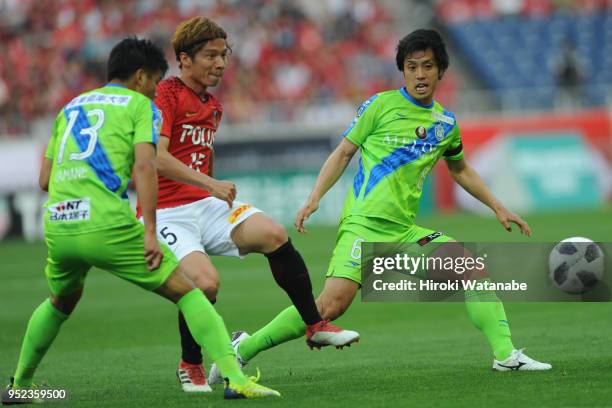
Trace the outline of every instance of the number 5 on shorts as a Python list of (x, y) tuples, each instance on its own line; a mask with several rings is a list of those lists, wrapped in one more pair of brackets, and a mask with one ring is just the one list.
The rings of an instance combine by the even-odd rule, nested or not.
[(176, 235), (168, 230), (168, 227), (165, 227), (160, 230), (160, 234), (169, 246), (174, 245), (177, 241), (178, 240)]

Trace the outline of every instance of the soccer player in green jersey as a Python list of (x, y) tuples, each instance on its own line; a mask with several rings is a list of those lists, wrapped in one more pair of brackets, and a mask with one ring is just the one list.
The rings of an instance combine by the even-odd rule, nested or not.
[[(335, 320), (347, 310), (361, 285), (360, 258), (354, 255), (362, 242), (397, 242), (427, 244), (453, 241), (448, 236), (414, 224), (424, 180), (436, 162), (443, 157), (453, 180), (494, 211), (499, 222), (510, 232), (510, 223), (517, 224), (523, 234), (530, 235), (531, 231), (527, 223), (504, 207), (494, 196), (464, 157), (459, 129), (455, 116), (434, 101), (434, 92), (448, 65), (448, 58), (443, 41), (437, 32), (432, 30), (417, 30), (403, 38), (398, 44), (396, 58), (397, 67), (404, 74), (405, 86), (400, 89), (378, 93), (362, 104), (355, 119), (344, 133), (344, 138), (324, 163), (311, 194), (296, 218), (295, 225), (299, 232), (305, 233), (304, 221), (317, 210), (321, 199), (340, 177), (358, 149), (361, 153), (357, 174), (345, 202), (337, 237), (324, 288), (316, 302), (324, 319)], [(494, 355), (493, 369), (501, 371), (524, 370), (548, 370), (552, 365), (533, 360), (514, 347), (503, 305), (492, 291), (466, 291), (466, 308), (471, 321), (486, 336)], [(244, 364), (262, 351), (303, 335), (304, 326), (294, 308), (287, 308), (268, 324), (251, 336), (243, 332), (236, 332), (233, 342), (239, 361)]]
[[(166, 245), (158, 242), (156, 232), (157, 176), (155, 166), (155, 149), (161, 124), (161, 114), (153, 103), (156, 87), (168, 68), (162, 50), (147, 40), (128, 37), (116, 45), (109, 55), (106, 86), (81, 94), (65, 106), (57, 116), (40, 175), (40, 187), (50, 193), (45, 216), (45, 239), (49, 250), (45, 271), (51, 295), (35, 309), (28, 324), (14, 377), (2, 396), (2, 404), (34, 402), (27, 399), (13, 398), (15, 389), (31, 389), (34, 372), (64, 323), (73, 311), (82, 295), (86, 276), (92, 266), (106, 270), (123, 279), (162, 296), (175, 303), (183, 314), (195, 339), (205, 347), (226, 378), (225, 398), (248, 398), (281, 395), (275, 391), (259, 385), (244, 375), (238, 365), (223, 321), (201, 291), (186, 278), (176, 258)], [(135, 177), (138, 197), (142, 207), (144, 227), (136, 218), (129, 205), (126, 192), (131, 174)]]

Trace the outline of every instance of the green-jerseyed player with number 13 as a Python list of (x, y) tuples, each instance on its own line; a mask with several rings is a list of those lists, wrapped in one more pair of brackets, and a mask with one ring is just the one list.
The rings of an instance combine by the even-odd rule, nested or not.
[[(106, 86), (79, 95), (64, 107), (57, 117), (40, 175), (40, 187), (49, 192), (45, 222), (45, 239), (49, 250), (45, 272), (51, 295), (36, 308), (28, 323), (14, 377), (2, 396), (2, 404), (38, 402), (30, 398), (15, 398), (16, 390), (32, 389), (35, 370), (80, 299), (88, 271), (92, 266), (106, 270), (123, 279), (162, 296), (175, 303), (183, 314), (195, 339), (205, 347), (228, 380), (225, 391), (225, 398), (249, 398), (280, 395), (276, 391), (266, 388), (245, 377), (237, 363), (224, 322), (204, 295), (185, 277), (177, 259), (166, 245), (158, 242), (156, 232), (157, 175), (155, 167), (155, 150), (161, 124), (161, 114), (152, 101), (156, 87), (168, 68), (162, 49), (147, 40), (128, 37), (116, 45), (109, 55)], [(129, 205), (125, 191), (133, 171), (138, 197), (143, 207), (144, 226), (137, 220)]]
[[(437, 32), (432, 30), (417, 30), (403, 38), (398, 44), (396, 62), (405, 79), (405, 87), (376, 94), (362, 104), (355, 119), (344, 133), (344, 138), (322, 167), (315, 185), (305, 205), (298, 213), (295, 224), (299, 232), (305, 232), (304, 222), (318, 207), (321, 199), (340, 177), (358, 149), (362, 153), (352, 187), (347, 196), (324, 288), (316, 302), (324, 319), (334, 320), (346, 311), (361, 285), (360, 260), (350, 254), (363, 242), (397, 242), (426, 244), (454, 241), (446, 235), (414, 225), (424, 179), (442, 156), (453, 179), (475, 197), (493, 210), (500, 223), (510, 232), (510, 223), (517, 224), (523, 234), (531, 235), (528, 224), (519, 217), (503, 207), (464, 158), (459, 129), (453, 113), (447, 111), (433, 99), (434, 92), (448, 65), (448, 58), (443, 41)], [(549, 370), (551, 365), (533, 360), (514, 347), (503, 305), (493, 291), (474, 291), (465, 292), (466, 307), (469, 317), (473, 323), (487, 338), (494, 355), (493, 369), (500, 371), (533, 370)], [(295, 309), (291, 307), (284, 310), (269, 323), (251, 336), (243, 332), (236, 332), (232, 340), (240, 363), (245, 364), (260, 352), (304, 334), (304, 325)], [(216, 371), (211, 369), (210, 383), (219, 382), (218, 377), (212, 378)]]

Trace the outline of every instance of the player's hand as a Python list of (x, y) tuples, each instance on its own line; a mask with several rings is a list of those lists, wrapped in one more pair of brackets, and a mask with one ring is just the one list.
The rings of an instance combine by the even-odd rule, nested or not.
[(150, 271), (157, 269), (160, 265), (163, 258), (163, 253), (161, 249), (155, 231), (145, 232), (144, 245), (144, 254), (147, 267)]
[(294, 225), (298, 232), (303, 233), (307, 232), (304, 226), (304, 222), (309, 218), (311, 214), (318, 210), (319, 204), (318, 200), (309, 199), (306, 203), (300, 210), (297, 215)]
[(236, 197), (237, 193), (236, 187), (233, 182), (225, 181), (215, 180), (211, 186), (210, 193), (215, 197), (224, 201), (232, 208), (233, 202)]
[(527, 236), (531, 236), (531, 230), (527, 222), (525, 221), (517, 215), (506, 209), (502, 208), (495, 213), (498, 220), (508, 232), (512, 231), (511, 223), (516, 224), (520, 229), (521, 233)]

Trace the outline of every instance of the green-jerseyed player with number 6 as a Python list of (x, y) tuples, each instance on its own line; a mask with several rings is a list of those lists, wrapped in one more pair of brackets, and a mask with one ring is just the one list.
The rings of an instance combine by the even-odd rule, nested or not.
[[(499, 222), (509, 231), (511, 223), (517, 224), (523, 234), (531, 235), (529, 224), (502, 206), (464, 157), (459, 129), (454, 115), (434, 100), (434, 92), (448, 65), (448, 57), (441, 36), (433, 30), (418, 30), (403, 38), (398, 44), (396, 58), (397, 67), (404, 75), (405, 87), (376, 94), (362, 104), (355, 119), (344, 133), (344, 138), (324, 164), (308, 200), (297, 216), (295, 224), (299, 232), (305, 232), (304, 222), (318, 207), (321, 199), (340, 177), (358, 149), (361, 153), (358, 170), (346, 200), (324, 289), (316, 301), (323, 319), (335, 320), (347, 310), (361, 285), (359, 252), (361, 242), (391, 242), (418, 243), (426, 253), (435, 243), (454, 241), (449, 236), (414, 224), (424, 180), (439, 159), (443, 157), (453, 179), (463, 188), (494, 211)], [(503, 305), (493, 291), (465, 291), (465, 303), (469, 318), (488, 340), (494, 356), (493, 369), (500, 371), (531, 370), (548, 370), (552, 365), (535, 361), (514, 347)], [(251, 336), (243, 332), (236, 332), (232, 340), (240, 363), (246, 363), (262, 351), (303, 335), (304, 326), (294, 308), (284, 310), (269, 323)], [(475, 279), (484, 279), (488, 277), (467, 273)], [(208, 380), (212, 383), (219, 380), (215, 377)]]
[[(104, 269), (125, 280), (162, 296), (175, 303), (183, 314), (194, 337), (208, 352), (228, 380), (225, 391), (225, 398), (250, 398), (280, 395), (275, 391), (261, 386), (244, 375), (237, 363), (224, 322), (203, 294), (184, 275), (176, 258), (167, 246), (156, 239), (157, 174), (155, 167), (155, 148), (159, 135), (162, 116), (153, 103), (157, 83), (162, 79), (168, 67), (162, 50), (148, 40), (128, 38), (115, 45), (109, 56), (106, 86), (81, 94), (65, 106), (57, 116), (40, 175), (40, 186), (50, 193), (45, 216), (45, 239), (49, 250), (45, 271), (51, 295), (35, 309), (28, 323), (14, 377), (2, 396), (2, 404), (36, 402), (29, 398), (14, 398), (14, 389), (32, 389), (35, 370), (82, 295), (86, 276), (91, 267)], [(144, 227), (136, 218), (129, 205), (126, 193), (128, 182), (133, 173), (144, 218)]]

